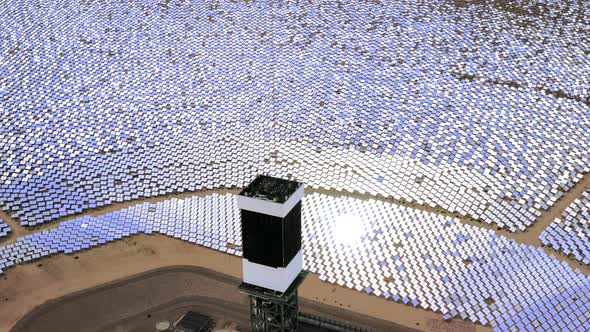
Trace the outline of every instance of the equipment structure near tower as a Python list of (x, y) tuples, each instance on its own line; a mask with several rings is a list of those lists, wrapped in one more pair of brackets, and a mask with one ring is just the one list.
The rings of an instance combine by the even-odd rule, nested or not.
[(302, 270), (303, 260), (301, 241), (301, 200), (303, 196), (303, 183), (260, 175), (237, 195), (237, 205), (241, 211), (243, 260), (243, 282), (238, 289), (250, 297), (250, 306), (252, 330), (256, 332), (287, 331), (297, 331), (298, 312), (297, 289), (308, 273)]

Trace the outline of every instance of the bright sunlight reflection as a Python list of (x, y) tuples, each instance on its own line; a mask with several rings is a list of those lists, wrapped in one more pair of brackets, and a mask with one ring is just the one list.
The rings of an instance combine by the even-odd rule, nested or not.
[(351, 214), (345, 214), (337, 217), (333, 227), (333, 232), (334, 240), (345, 245), (348, 244), (348, 245), (358, 241), (361, 237), (364, 229), (362, 220), (359, 216)]

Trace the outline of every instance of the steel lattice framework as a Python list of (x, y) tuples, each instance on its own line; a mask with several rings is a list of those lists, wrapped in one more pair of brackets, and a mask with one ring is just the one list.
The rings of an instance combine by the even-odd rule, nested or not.
[(283, 293), (270, 290), (249, 284), (243, 283), (239, 286), (240, 291), (246, 294), (250, 297), (250, 304), (251, 326), (253, 332), (296, 332), (298, 329), (298, 288), (307, 275), (307, 272), (302, 271), (287, 290)]

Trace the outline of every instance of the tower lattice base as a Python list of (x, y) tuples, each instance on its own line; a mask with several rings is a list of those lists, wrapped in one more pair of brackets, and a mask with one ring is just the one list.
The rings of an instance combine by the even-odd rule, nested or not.
[(282, 293), (271, 290), (246, 283), (242, 283), (239, 287), (240, 291), (246, 294), (250, 297), (250, 309), (252, 332), (296, 332), (298, 328), (298, 288), (308, 274), (303, 270), (292, 283), (286, 291)]

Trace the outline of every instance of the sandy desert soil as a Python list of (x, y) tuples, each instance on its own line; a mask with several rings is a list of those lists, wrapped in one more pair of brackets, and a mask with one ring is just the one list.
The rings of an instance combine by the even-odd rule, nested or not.
[[(157, 269), (95, 287), (89, 290), (83, 290), (48, 302), (36, 308), (17, 323), (13, 332), (40, 331), (64, 331), (64, 326), (73, 331), (118, 331), (137, 332), (153, 330), (155, 323), (164, 320), (174, 322), (189, 309), (206, 314), (216, 319), (220, 328), (226, 324), (233, 323), (242, 331), (249, 331), (249, 310), (247, 297), (237, 291), (240, 279), (200, 267), (186, 266), (176, 266)], [(323, 316), (327, 315), (344, 320), (353, 320), (365, 326), (371, 326), (380, 331), (415, 331), (415, 329), (406, 328), (387, 322), (361, 315), (342, 309), (331, 307), (304, 299), (300, 304), (302, 311), (318, 314), (318, 308)]]
[[(9, 331), (19, 320), (36, 307), (50, 300), (151, 270), (169, 266), (192, 266), (203, 267), (236, 278), (241, 278), (241, 258), (233, 256), (160, 235), (151, 235), (141, 234), (76, 254), (67, 255), (63, 254), (47, 258), (12, 269), (0, 279), (0, 331)], [(300, 298), (304, 301), (311, 301), (333, 309), (345, 309), (359, 314), (421, 330), (431, 330), (429, 326), (437, 325), (440, 331), (442, 326), (457, 330), (450, 324), (443, 321), (440, 314), (419, 309), (332, 285), (322, 281), (314, 275), (309, 275), (300, 288)], [(462, 327), (462, 331), (484, 331), (492, 328), (460, 322), (454, 322)], [(239, 302), (239, 292), (235, 291), (235, 301)], [(337, 313), (332, 317), (339, 317)]]
[[(247, 298), (235, 291), (238, 279), (198, 267), (186, 266), (179, 266), (156, 269), (89, 289), (73, 293), (47, 302), (31, 311), (14, 326), (13, 331), (101, 331), (115, 331), (120, 330), (129, 331), (133, 322), (144, 322), (149, 323), (145, 331), (152, 331), (160, 312), (172, 309), (181, 309), (187, 306), (197, 309), (201, 312), (215, 312), (211, 315), (219, 320), (225, 318), (235, 321), (245, 321), (248, 317), (248, 311), (240, 310), (247, 305)], [(171, 321), (179, 316), (167, 318)]]

